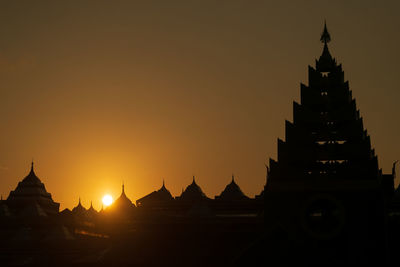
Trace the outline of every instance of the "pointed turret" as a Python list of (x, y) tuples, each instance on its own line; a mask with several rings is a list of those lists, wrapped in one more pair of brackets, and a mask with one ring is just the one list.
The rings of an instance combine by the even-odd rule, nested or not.
[(170, 192), (165, 186), (165, 180), (163, 179), (162, 187), (159, 190), (155, 191), (157, 194), (157, 198), (160, 200), (172, 200), (173, 198)]
[(122, 185), (122, 189), (120, 197), (118, 197), (110, 207), (112, 209), (121, 209), (130, 208), (134, 208), (135, 206), (130, 199), (126, 196), (125, 192), (124, 183)]
[(79, 216), (85, 215), (85, 214), (87, 211), (87, 209), (83, 207), (83, 205), (81, 203), (81, 198), (79, 197), (78, 201), (78, 205), (72, 209), (72, 213)]
[(225, 200), (230, 201), (235, 201), (247, 199), (249, 198), (241, 191), (240, 187), (236, 184), (235, 179), (233, 173), (231, 183), (228, 184), (219, 196), (216, 196), (215, 199)]
[(96, 215), (97, 217), (98, 213), (94, 208), (91, 200), (90, 204), (90, 208), (87, 211), (87, 213), (88, 217), (92, 219), (95, 218)]
[(162, 205), (173, 200), (173, 198), (169, 190), (165, 187), (165, 182), (163, 178), (163, 180), (162, 187), (158, 190), (151, 193), (141, 198), (136, 201), (137, 206), (152, 205)]
[(180, 197), (177, 197), (177, 199), (184, 200), (188, 200), (190, 201), (195, 200), (208, 199), (206, 195), (204, 194), (202, 190), (197, 184), (195, 178), (195, 176), (193, 176), (193, 178), (192, 182), (182, 193)]

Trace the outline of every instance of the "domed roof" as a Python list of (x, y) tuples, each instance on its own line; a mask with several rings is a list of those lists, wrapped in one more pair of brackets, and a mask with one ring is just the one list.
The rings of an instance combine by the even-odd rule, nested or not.
[(76, 214), (77, 215), (84, 215), (87, 211), (87, 209), (83, 207), (81, 203), (81, 199), (79, 197), (79, 201), (77, 206), (72, 209), (72, 213)]
[(193, 180), (191, 184), (184, 190), (179, 198), (179, 199), (184, 200), (194, 200), (207, 199), (207, 196), (203, 193), (202, 189), (198, 186), (195, 180), (195, 178), (193, 175)]
[(165, 187), (165, 183), (163, 179), (163, 182), (162, 187), (158, 190), (151, 193), (141, 198), (136, 201), (137, 205), (142, 205), (146, 202), (148, 203), (152, 202), (167, 201), (173, 200), (173, 198), (169, 190)]
[(99, 214), (98, 213), (93, 207), (92, 202), (92, 201), (91, 202), (90, 208), (87, 210), (87, 214), (89, 217), (93, 217)]
[(165, 187), (165, 183), (163, 179), (163, 183), (162, 186), (159, 190), (155, 191), (157, 192), (157, 197), (158, 195), (159, 200), (172, 200), (173, 198), (169, 190)]
[(9, 196), (7, 199), (7, 203), (11, 209), (16, 210), (24, 209), (25, 206), (33, 204), (35, 202), (48, 214), (54, 214), (58, 213), (59, 209), (59, 203), (54, 202), (52, 199), (51, 194), (46, 191), (45, 186), (41, 181), (36, 175), (34, 171), (34, 165), (32, 161), (30, 172), (21, 182), (19, 182), (15, 190), (11, 191)]
[(248, 197), (242, 192), (240, 188), (236, 183), (234, 179), (234, 175), (232, 175), (232, 179), (231, 183), (228, 184), (220, 195), (220, 196), (215, 197), (218, 199), (225, 200), (239, 200), (248, 199)]
[(124, 189), (124, 183), (122, 186), (122, 191), (120, 197), (116, 199), (112, 205), (109, 207), (114, 208), (119, 208), (117, 209), (124, 208), (128, 208), (135, 207), (135, 206), (132, 202), (126, 195)]
[(42, 184), (40, 180), (36, 175), (34, 171), (34, 164), (32, 161), (31, 165), (31, 169), (28, 175), (23, 179), (21, 183), (24, 184)]
[(49, 194), (46, 190), (44, 185), (36, 175), (34, 171), (34, 166), (32, 161), (31, 168), (31, 169), (28, 175), (20, 182), (18, 184), (17, 188), (13, 191), (11, 191), (8, 200), (12, 199), (13, 197), (29, 195), (34, 196), (34, 195), (46, 198), (51, 199), (51, 194)]

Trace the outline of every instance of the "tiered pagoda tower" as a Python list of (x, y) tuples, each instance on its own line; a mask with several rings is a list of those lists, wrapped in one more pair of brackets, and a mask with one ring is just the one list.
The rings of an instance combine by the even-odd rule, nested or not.
[(48, 215), (54, 215), (58, 214), (60, 204), (53, 201), (51, 194), (47, 192), (45, 186), (41, 181), (36, 175), (34, 171), (34, 166), (32, 161), (30, 173), (19, 183), (16, 189), (10, 192), (9, 196), (5, 202), (12, 212), (17, 215), (20, 214), (25, 214), (29, 215), (40, 214), (47, 216)]
[(307, 261), (314, 260), (320, 263), (330, 257), (336, 262), (378, 262), (385, 259), (386, 238), (385, 211), (385, 185), (393, 185), (393, 175), (383, 175), (378, 166), (377, 156), (371, 146), (370, 138), (363, 126), (363, 121), (341, 67), (331, 55), (328, 46), (331, 38), (325, 24), (320, 40), (323, 44), (323, 51), (314, 68), (309, 65), (308, 74), (309, 86), (301, 84), (301, 101), (293, 103), (293, 122), (286, 121), (286, 132), (285, 141), (278, 139), (278, 161), (270, 159), (267, 182), (265, 190), (266, 216), (275, 222), (281, 229), (285, 229), (290, 237), (298, 242), (297, 253)]
[(367, 132), (363, 127), (363, 120), (356, 106), (356, 102), (349, 87), (348, 81), (344, 81), (344, 74), (341, 64), (337, 64), (336, 60), (331, 55), (328, 48), (330, 36), (325, 25), (321, 40), (324, 44), (323, 52), (316, 64), (316, 68), (309, 66), (309, 86), (301, 84), (301, 103), (293, 103), (293, 123), (286, 121), (286, 141), (278, 140), (278, 161), (270, 160), (270, 170), (268, 184), (272, 186), (275, 181), (279, 182), (304, 179), (311, 180), (315, 179), (365, 181), (379, 180), (380, 174), (376, 155), (371, 146), (370, 138)]

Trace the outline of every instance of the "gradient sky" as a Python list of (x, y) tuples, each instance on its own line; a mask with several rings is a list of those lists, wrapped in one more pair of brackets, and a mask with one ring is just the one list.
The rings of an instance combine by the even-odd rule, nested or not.
[(242, 190), (251, 197), (260, 193), (265, 182), (265, 164), (269, 157), (276, 158), (278, 137), (284, 139), (284, 120), (292, 120), (292, 101), (299, 101), (300, 82), (307, 83), (307, 65), (313, 65), (323, 50), (319, 38), (325, 18), (332, 38), (329, 51), (341, 62), (377, 154), (380, 166), (386, 173), (391, 171), (392, 161), (400, 159), (399, 82), (400, 1), (394, 1), (100, 1), (0, 1), (0, 191), (4, 199), (29, 172), (30, 162), (34, 158), (36, 172), (56, 201), (61, 203), (61, 209), (75, 206), (80, 195), (85, 206), (92, 200), (96, 209), (100, 207), (102, 197), (106, 192), (118, 197), (124, 180), (127, 194), (133, 201), (160, 187), (163, 179), (173, 195), (177, 195), (191, 182), (193, 174), (206, 194), (211, 198), (222, 191), (233, 173)]

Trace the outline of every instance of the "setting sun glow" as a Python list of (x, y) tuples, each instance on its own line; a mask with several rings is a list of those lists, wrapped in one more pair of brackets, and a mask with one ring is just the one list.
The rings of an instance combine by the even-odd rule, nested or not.
[(112, 204), (113, 200), (112, 196), (108, 194), (106, 195), (104, 195), (102, 199), (103, 204), (106, 206), (110, 206)]

